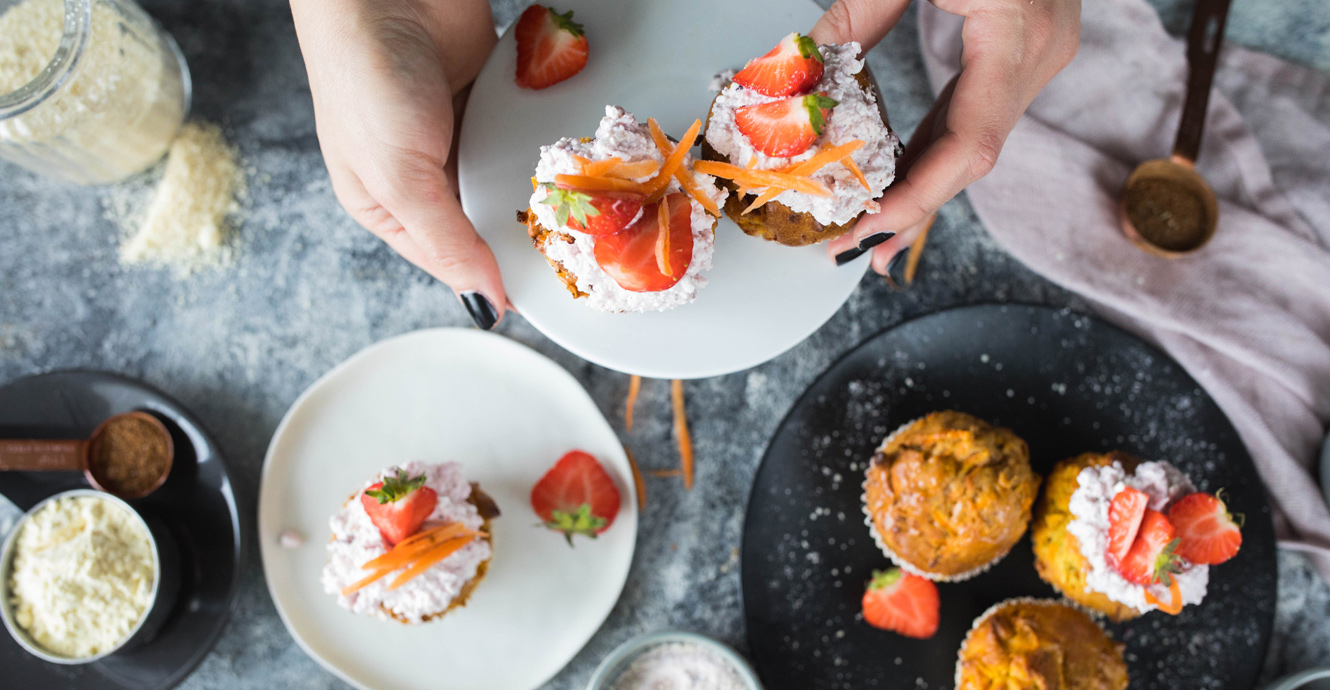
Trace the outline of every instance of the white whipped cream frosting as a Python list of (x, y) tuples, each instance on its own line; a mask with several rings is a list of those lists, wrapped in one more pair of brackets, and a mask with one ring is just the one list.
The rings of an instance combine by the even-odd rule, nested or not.
[[(1148, 508), (1162, 512), (1179, 498), (1196, 490), (1189, 479), (1180, 471), (1167, 462), (1142, 462), (1130, 476), (1120, 463), (1115, 461), (1111, 465), (1083, 468), (1077, 478), (1079, 487), (1071, 496), (1069, 509), (1074, 517), (1066, 531), (1076, 538), (1082, 554), (1091, 565), (1086, 580), (1088, 588), (1104, 594), (1114, 601), (1144, 613), (1159, 608), (1145, 601), (1147, 587), (1128, 581), (1107, 563), (1109, 524), (1108, 512), (1113, 496), (1128, 486), (1141, 491), (1149, 496)], [(1199, 604), (1207, 593), (1209, 565), (1184, 563), (1184, 570), (1175, 575), (1185, 605)], [(1167, 602), (1171, 597), (1166, 586), (1155, 585), (1150, 588), (1156, 599)]]
[(831, 189), (831, 197), (822, 197), (788, 190), (774, 198), (794, 211), (809, 213), (821, 224), (844, 224), (856, 218), (862, 212), (876, 213), (879, 209), (876, 200), (893, 180), (900, 141), (882, 120), (874, 94), (861, 88), (854, 76), (864, 68), (864, 61), (857, 58), (861, 48), (857, 42), (820, 45), (825, 72), (813, 92), (823, 93), (839, 102), (829, 113), (823, 132), (809, 150), (789, 158), (770, 157), (757, 150), (735, 125), (735, 111), (739, 108), (785, 99), (766, 96), (732, 82), (723, 88), (713, 104), (705, 140), (734, 165), (747, 167), (750, 160), (756, 159), (756, 168), (776, 169), (811, 158), (822, 147), (840, 145), (858, 139), (865, 144), (850, 156), (868, 179), (870, 189), (865, 189), (854, 175), (840, 163), (829, 163), (811, 176)]
[[(333, 537), (327, 548), (331, 558), (322, 573), (321, 581), (324, 591), (337, 596), (338, 604), (356, 613), (391, 619), (380, 607), (384, 607), (414, 623), (419, 623), (424, 616), (443, 612), (456, 599), (465, 585), (476, 576), (479, 566), (492, 555), (491, 545), (483, 539), (476, 539), (395, 590), (386, 589), (400, 571), (395, 572), (347, 596), (340, 593), (342, 589), (366, 577), (370, 573), (360, 568), (363, 564), (386, 553), (390, 548), (364, 509), (358, 494), (333, 515), (329, 522)], [(475, 506), (468, 502), (472, 489), (462, 474), (461, 466), (454, 462), (435, 464), (413, 461), (402, 466), (409, 476), (426, 475), (425, 485), (437, 492), (438, 502), (427, 521), (460, 522), (470, 529), (480, 530), (484, 521)], [(398, 467), (390, 467), (365, 484), (360, 491), (387, 476), (395, 476)]]
[[(543, 227), (556, 231), (548, 236), (543, 249), (547, 258), (560, 263), (576, 277), (578, 290), (589, 294), (585, 299), (589, 307), (605, 312), (642, 312), (667, 310), (693, 301), (707, 281), (701, 273), (711, 269), (714, 250), (714, 220), (698, 202), (690, 198), (693, 239), (692, 260), (680, 281), (669, 289), (656, 292), (635, 292), (624, 289), (595, 262), (594, 251), (595, 237), (557, 223), (555, 209), (543, 202), (548, 192), (541, 186), (532, 193), (529, 204)], [(628, 163), (644, 160), (664, 161), (646, 125), (638, 122), (632, 114), (617, 106), (607, 105), (593, 140), (589, 143), (566, 137), (552, 145), (543, 147), (534, 176), (539, 184), (552, 183), (558, 174), (580, 174), (581, 167), (574, 156), (580, 156), (594, 161), (617, 157)], [(695, 173), (698, 185), (720, 208), (728, 192), (716, 185), (714, 177)], [(669, 187), (671, 193), (683, 190), (676, 180), (671, 180)], [(687, 154), (682, 165), (691, 168), (693, 157)], [(566, 242), (558, 233), (573, 237), (573, 243)], [(644, 182), (651, 178), (649, 174), (635, 181)]]

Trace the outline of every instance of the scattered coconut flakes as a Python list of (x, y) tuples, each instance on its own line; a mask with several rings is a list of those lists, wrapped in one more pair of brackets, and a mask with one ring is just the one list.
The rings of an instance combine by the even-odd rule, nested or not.
[(239, 200), (245, 196), (245, 179), (235, 151), (226, 141), (219, 127), (210, 123), (192, 122), (185, 125), (169, 150), (164, 170), (147, 207), (140, 214), (134, 207), (132, 186), (108, 199), (109, 215), (128, 230), (137, 226), (122, 245), (119, 254), (121, 262), (128, 265), (145, 264), (171, 268), (179, 275), (186, 276), (200, 269), (218, 267), (229, 262), (232, 253), (228, 242), (234, 215), (240, 212)]

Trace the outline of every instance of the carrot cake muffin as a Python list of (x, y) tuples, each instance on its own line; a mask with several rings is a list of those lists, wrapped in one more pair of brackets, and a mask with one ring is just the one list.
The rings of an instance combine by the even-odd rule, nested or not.
[(1087, 453), (1058, 463), (1050, 475), (1036, 511), (1032, 532), (1035, 566), (1041, 577), (1075, 602), (1120, 622), (1157, 609), (1176, 614), (1183, 605), (1200, 603), (1207, 592), (1208, 564), (1182, 558), (1185, 553), (1201, 560), (1208, 533), (1194, 529), (1187, 509), (1198, 501), (1219, 503), (1212, 495), (1197, 493), (1188, 477), (1168, 462), (1145, 462), (1115, 450), (1107, 454)]
[(817, 45), (811, 38), (796, 33), (787, 36), (767, 54), (751, 61), (721, 88), (710, 109), (699, 170), (719, 176), (733, 194), (725, 201), (725, 212), (746, 233), (793, 247), (811, 244), (845, 234), (863, 214), (879, 212), (878, 199), (893, 180), (901, 142), (888, 126), (885, 112), (858, 43)]
[(961, 580), (971, 577), (1005, 556), (1025, 532), (1041, 478), (1031, 470), (1027, 444), (1012, 432), (958, 411), (943, 411), (930, 414), (907, 425), (885, 439), (869, 466), (864, 487), (864, 509), (870, 531), (885, 554), (903, 568), (934, 580)]
[(1008, 690), (1014, 688), (1052, 690), (1125, 690), (1128, 686), (1128, 670), (1123, 657), (1123, 644), (1115, 642), (1085, 613), (1073, 607), (1050, 600), (1014, 599), (998, 604), (979, 617), (960, 648), (956, 672), (956, 690)]
[(726, 196), (713, 177), (694, 172), (690, 150), (702, 124), (697, 121), (675, 146), (651, 119), (645, 125), (621, 107), (609, 105), (593, 138), (565, 138), (543, 148), (532, 180), (533, 190), (527, 211), (518, 212), (518, 220), (527, 226), (528, 235), (575, 299), (582, 299), (593, 309), (609, 312), (639, 312), (667, 310), (693, 301), (707, 281), (702, 274), (713, 266), (714, 228)]
[(436, 619), (463, 605), (485, 574), (492, 554), (489, 524), (499, 513), (493, 501), (476, 486), (466, 481), (459, 463), (433, 464), (415, 461), (385, 470), (352, 497), (330, 520), (332, 537), (327, 547), (331, 557), (320, 578), (325, 592), (337, 596), (338, 604), (352, 612), (412, 624)]

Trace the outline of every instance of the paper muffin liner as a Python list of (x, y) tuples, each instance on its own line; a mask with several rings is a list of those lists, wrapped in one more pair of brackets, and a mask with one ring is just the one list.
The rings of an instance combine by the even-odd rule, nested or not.
[[(986, 563), (971, 570), (956, 574), (945, 574), (929, 572), (907, 561), (887, 545), (878, 530), (872, 513), (869, 507), (867, 493), (868, 473), (874, 464), (870, 458), (869, 466), (865, 471), (865, 478), (862, 484), (861, 509), (865, 516), (865, 523), (878, 548), (897, 566), (903, 570), (930, 580), (940, 582), (958, 582), (970, 579), (988, 570), (1010, 553), (1011, 547)], [(881, 451), (894, 440), (897, 435), (925, 418), (919, 417), (903, 424), (885, 438), (876, 451)]]
[[(1073, 601), (1064, 597), (1060, 599), (1031, 597), (1013, 597), (999, 602), (991, 606), (974, 619), (957, 652), (953, 683), (954, 687), (959, 690), (961, 683), (962, 660), (973, 632), (989, 617), (998, 611), (1006, 607), (1018, 604), (1030, 604), (1044, 606), (1064, 606), (1085, 612), (1083, 607), (1079, 606)], [(1090, 615), (1090, 619), (1108, 639), (1113, 640), (1111, 633), (1103, 626), (1101, 618)]]

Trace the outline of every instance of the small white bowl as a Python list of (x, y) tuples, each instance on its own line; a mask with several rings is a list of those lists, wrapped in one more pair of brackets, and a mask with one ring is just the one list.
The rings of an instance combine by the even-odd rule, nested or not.
[(604, 659), (593, 674), (587, 690), (610, 690), (618, 679), (639, 656), (657, 646), (671, 643), (692, 644), (706, 649), (727, 662), (750, 690), (763, 690), (755, 672), (744, 658), (727, 646), (700, 634), (672, 631), (643, 634), (629, 640), (617, 648)]
[(1279, 679), (1264, 690), (1324, 690), (1330, 687), (1330, 668), (1321, 668), (1317, 669), (1311, 669)]
[[(118, 652), (136, 648), (150, 640), (156, 633), (174, 605), (179, 586), (178, 551), (164, 527), (145, 519), (128, 503), (108, 493), (89, 489), (78, 489), (55, 494), (36, 504), (16, 522), (9, 534), (0, 553), (0, 618), (13, 639), (29, 653), (48, 662), (65, 665), (78, 665), (93, 662)], [(9, 591), (15, 546), (18, 536), (31, 516), (49, 503), (60, 499), (80, 496), (89, 496), (116, 504), (135, 517), (148, 536), (154, 557), (153, 568), (154, 579), (149, 606), (131, 631), (114, 647), (88, 657), (64, 657), (44, 648), (38, 643), (14, 620), (12, 598)]]

